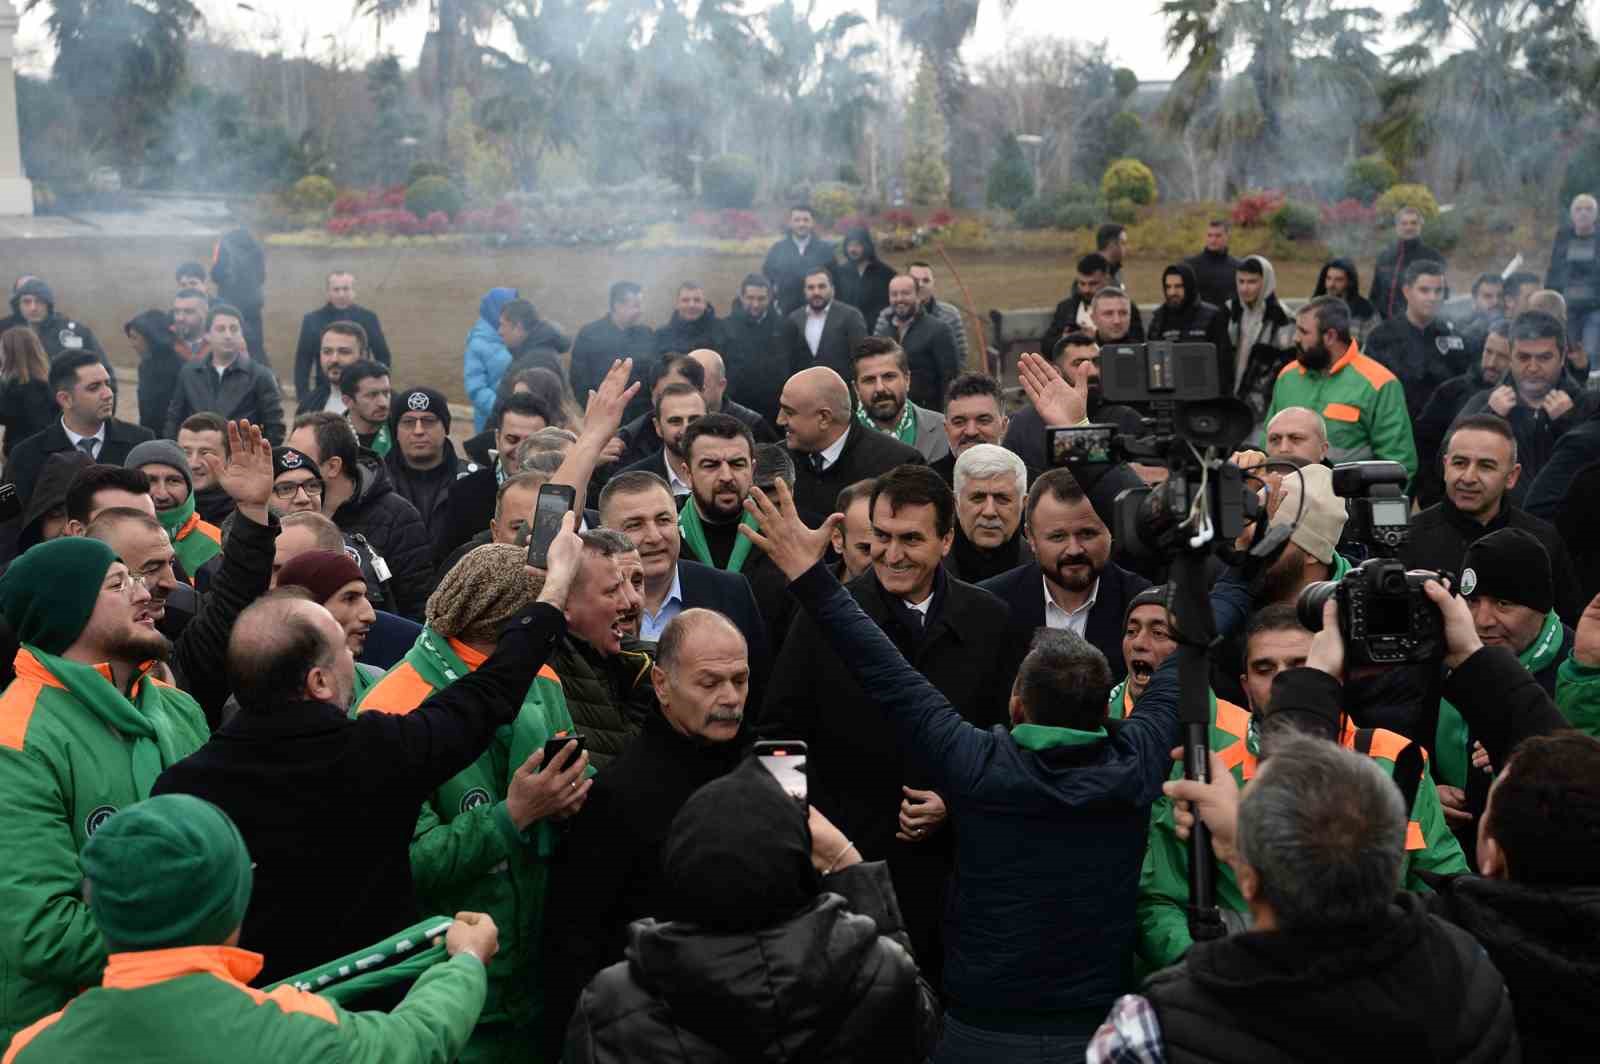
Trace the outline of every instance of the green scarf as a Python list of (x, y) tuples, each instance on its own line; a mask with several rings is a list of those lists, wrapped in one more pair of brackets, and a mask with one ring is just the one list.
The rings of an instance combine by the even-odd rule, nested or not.
[[(1468, 727), (1458, 710), (1447, 700), (1441, 700), (1436, 736), (1434, 773), (1436, 781), (1463, 789), (1466, 785), (1470, 759)], [(1563, 624), (1553, 608), (1547, 615), (1539, 633), (1529, 646), (1518, 655), (1518, 660), (1529, 673), (1536, 675), (1556, 659), (1563, 643)]]
[(865, 405), (858, 405), (856, 412), (857, 420), (866, 426), (886, 432), (909, 446), (915, 446), (917, 435), (917, 406), (908, 399), (903, 405), (901, 415), (897, 423), (892, 429), (886, 430), (880, 429), (877, 422), (872, 419)]
[(198, 569), (221, 552), (221, 547), (213, 540), (198, 529), (193, 490), (180, 506), (157, 512), (157, 519), (167, 531), (175, 552), (186, 573), (193, 578)]
[(289, 977), (265, 988), (267, 992), (288, 986), (325, 997), (339, 1004), (344, 1004), (369, 992), (386, 987), (410, 984), (434, 964), (447, 959), (443, 938), (453, 921), (447, 916), (436, 916), (419, 922), (379, 943)]
[(177, 722), (166, 703), (166, 691), (143, 675), (134, 681), (131, 697), (124, 697), (96, 667), (46, 653), (36, 647), (24, 646), (42, 667), (58, 680), (73, 699), (132, 745), (132, 765), (135, 784), (139, 794), (147, 796), (163, 769), (191, 751), (178, 747)]
[(387, 422), (380, 427), (369, 449), (380, 457), (386, 456), (392, 448), (393, 440), (389, 427)]
[[(699, 562), (712, 567), (716, 565), (710, 553), (701, 518), (693, 498), (689, 496), (683, 504), (679, 523), (682, 540)], [(752, 543), (747, 537), (736, 534), (736, 540), (725, 568), (728, 572), (740, 572), (752, 549)], [(758, 531), (759, 525), (754, 517), (744, 512), (739, 523)]]

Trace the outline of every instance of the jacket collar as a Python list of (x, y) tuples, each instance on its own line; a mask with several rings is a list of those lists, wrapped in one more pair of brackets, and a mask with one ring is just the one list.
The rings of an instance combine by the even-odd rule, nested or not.
[(1514, 507), (1508, 492), (1502, 499), (1497, 513), (1488, 523), (1480, 523), (1474, 518), (1458, 509), (1446, 494), (1440, 501), (1441, 512), (1448, 524), (1474, 537), (1481, 536), (1506, 527), (1510, 521), (1512, 511)]
[(330, 703), (306, 700), (292, 700), (255, 710), (241, 708), (218, 732), (232, 737), (254, 739), (294, 738), (336, 732), (350, 725), (351, 721), (346, 711)]
[(138, 989), (193, 974), (210, 974), (230, 983), (246, 985), (258, 975), (264, 964), (263, 955), (233, 947), (213, 945), (178, 947), (174, 948), (109, 954), (101, 985), (110, 989)]

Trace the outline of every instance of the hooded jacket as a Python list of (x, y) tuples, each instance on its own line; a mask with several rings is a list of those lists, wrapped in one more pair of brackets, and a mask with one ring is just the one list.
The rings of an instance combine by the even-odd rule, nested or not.
[(568, 1032), (568, 1058), (580, 1061), (922, 1061), (931, 1047), (939, 1010), (905, 946), (895, 897), (883, 864), (857, 864), (820, 880), (810, 862), (811, 838), (802, 812), (754, 761), (749, 761), (687, 802), (675, 818), (663, 850), (667, 889), (688, 904), (670, 904), (664, 913), (675, 921), (641, 920), (630, 927), (627, 959), (601, 972), (582, 995)]
[(164, 429), (166, 415), (177, 387), (178, 374), (185, 363), (177, 351), (170, 312), (153, 309), (142, 312), (125, 325), (125, 330), (138, 332), (145, 340), (146, 352), (140, 360), (137, 387), (140, 424), (159, 435)]
[(1362, 344), (1377, 324), (1382, 320), (1371, 302), (1360, 294), (1360, 276), (1358, 268), (1352, 260), (1336, 256), (1321, 267), (1313, 293), (1313, 298), (1327, 295), (1326, 281), (1328, 271), (1333, 267), (1343, 271), (1348, 279), (1348, 293), (1344, 300), (1350, 310), (1352, 337)]
[[(836, 298), (858, 309), (866, 322), (875, 323), (879, 314), (889, 305), (889, 284), (896, 272), (879, 259), (870, 231), (862, 226), (848, 231), (839, 247), (840, 260), (832, 269)], [(849, 259), (846, 250), (850, 242), (862, 242), (865, 248), (860, 267)]]
[(88, 456), (75, 449), (53, 453), (45, 457), (21, 518), (21, 524), (16, 544), (16, 553), (20, 554), (42, 540), (43, 521), (52, 511), (64, 509), (68, 489), (82, 468), (92, 463)]
[(1431, 260), (1447, 266), (1444, 254), (1422, 243), (1420, 238), (1399, 241), (1378, 253), (1369, 298), (1378, 316), (1385, 319), (1403, 315), (1407, 305), (1401, 283), (1406, 267), (1415, 261)]
[(1235, 360), (1235, 376), (1232, 381), (1224, 380), (1224, 387), (1232, 387), (1235, 395), (1249, 403), (1258, 425), (1270, 403), (1273, 387), (1280, 372), (1295, 355), (1295, 323), (1277, 298), (1275, 268), (1265, 256), (1251, 255), (1245, 259), (1261, 265), (1263, 282), (1262, 293), (1255, 307), (1246, 307), (1236, 294), (1228, 300), (1226, 309), (1231, 353)]
[(358, 462), (356, 491), (330, 516), (346, 537), (360, 535), (382, 559), (391, 576), (386, 583), (393, 597), (396, 612), (418, 621), (424, 616), (427, 596), (432, 584), (432, 544), (423, 521), (416, 508), (396, 491), (383, 462), (370, 452), (363, 451)]
[(1216, 346), (1221, 382), (1232, 382), (1235, 378), (1233, 353), (1229, 346), (1227, 316), (1220, 307), (1200, 299), (1196, 275), (1191, 267), (1181, 263), (1168, 266), (1163, 272), (1163, 289), (1167, 277), (1177, 275), (1183, 280), (1185, 293), (1182, 304), (1175, 310), (1164, 302), (1153, 313), (1146, 335), (1147, 340), (1163, 340), (1188, 343), (1210, 343)]
[[(0, 321), (0, 334), (11, 327), (24, 326), (32, 328), (40, 340), (50, 362), (65, 354), (86, 350), (95, 354), (110, 375), (110, 385), (114, 393), (118, 387), (115, 371), (93, 331), (83, 322), (69, 319), (58, 313), (52, 291), (46, 282), (38, 278), (30, 278), (17, 288), (10, 298), (11, 315)], [(32, 295), (44, 302), (48, 308), (47, 318), (36, 324), (28, 322), (20, 311), (20, 300), (23, 295)]]
[(501, 313), (506, 305), (519, 297), (517, 288), (491, 288), (480, 300), (479, 314), (469, 331), (464, 352), (464, 383), (466, 392), (474, 407), (474, 431), (483, 431), (495, 401), (498, 382), (513, 359), (497, 331)]

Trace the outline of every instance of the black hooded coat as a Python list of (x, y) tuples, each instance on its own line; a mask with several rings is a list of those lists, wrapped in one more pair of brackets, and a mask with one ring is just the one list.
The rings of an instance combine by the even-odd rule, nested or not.
[[(848, 231), (840, 246), (841, 261), (832, 267), (835, 296), (839, 301), (858, 308), (867, 323), (876, 322), (879, 315), (889, 304), (889, 284), (896, 274), (893, 268), (879, 260), (870, 231), (864, 228), (856, 228)], [(851, 242), (862, 242), (865, 250), (860, 265), (849, 260), (846, 250)]]
[(146, 351), (140, 362), (137, 389), (139, 423), (158, 435), (163, 432), (167, 413), (177, 386), (178, 374), (185, 362), (175, 349), (175, 336), (170, 312), (152, 309), (140, 313), (125, 325), (125, 330), (138, 332), (145, 341)]
[(1163, 272), (1163, 289), (1167, 277), (1176, 275), (1183, 279), (1185, 295), (1182, 303), (1176, 310), (1164, 302), (1152, 315), (1146, 334), (1147, 341), (1165, 340), (1177, 343), (1210, 343), (1216, 347), (1221, 382), (1232, 383), (1235, 375), (1235, 358), (1228, 334), (1228, 319), (1223, 309), (1200, 298), (1197, 279), (1193, 269), (1184, 263), (1168, 265)]

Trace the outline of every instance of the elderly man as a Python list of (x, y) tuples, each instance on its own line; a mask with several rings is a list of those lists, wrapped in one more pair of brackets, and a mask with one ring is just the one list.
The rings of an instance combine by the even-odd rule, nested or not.
[[(489, 970), (489, 994), (467, 1060), (522, 1060), (535, 1040), (541, 997), (537, 959), (549, 862), (558, 844), (557, 825), (582, 809), (592, 783), (584, 779), (588, 757), (570, 746), (548, 767), (544, 765), (544, 743), (574, 729), (558, 679), (547, 666), (521, 698), (516, 718), (471, 765), (443, 784), (425, 803), (411, 846), (411, 868), (427, 911), (484, 910), (502, 927), (501, 949)], [(475, 549), (444, 577), (429, 601), (428, 623), (405, 658), (359, 701), (359, 713), (410, 714), (431, 696), (481, 668), (495, 650), (498, 631), (532, 605), (542, 588), (537, 574), (526, 566), (524, 549), (497, 543)]]
[(908, 397), (913, 383), (906, 351), (891, 338), (873, 336), (860, 341), (852, 354), (853, 380), (858, 405), (856, 416), (861, 423), (885, 433), (914, 448), (930, 463), (950, 454), (944, 425), (944, 416), (935, 410), (922, 408)]
[(979, 583), (1030, 562), (1034, 558), (1022, 530), (1022, 517), (1027, 498), (1027, 475), (1021, 459), (1002, 447), (985, 443), (969, 447), (955, 463), (954, 476), (957, 521), (953, 546), (947, 563), (953, 575), (970, 583)]
[(1265, 435), (1268, 458), (1291, 461), (1302, 466), (1315, 463), (1326, 463), (1329, 449), (1325, 423), (1321, 415), (1305, 407), (1288, 407), (1279, 411), (1266, 426)]
[[(1279, 745), (1248, 789), (1238, 807), (1237, 846), (1221, 847), (1249, 907), (1252, 930), (1194, 946), (1183, 963), (1151, 977), (1141, 995), (1119, 998), (1088, 1049), (1087, 1060), (1095, 1064), (1119, 1060), (1161, 1062), (1207, 1056), (1226, 1044), (1245, 1059), (1358, 1059), (1383, 1056), (1407, 1045), (1454, 1060), (1520, 1060), (1510, 998), (1495, 966), (1471, 935), (1432, 918), (1414, 895), (1394, 896), (1405, 854), (1407, 820), (1401, 794), (1388, 775), (1370, 759), (1325, 742), (1299, 738)], [(1262, 1009), (1262, 994), (1270, 994), (1283, 1008)]]
[(543, 971), (545, 975), (545, 1059), (559, 1059), (567, 1025), (580, 991), (598, 971), (623, 958), (630, 922), (663, 910), (666, 902), (661, 852), (673, 817), (693, 792), (736, 767), (747, 749), (746, 706), (751, 671), (744, 638), (726, 618), (711, 610), (690, 609), (673, 618), (657, 644), (657, 661), (647, 670), (656, 704), (645, 718), (640, 738), (600, 773), (552, 868), (545, 920)]
[(778, 420), (797, 472), (793, 493), (802, 516), (818, 522), (829, 513), (839, 490), (859, 480), (873, 478), (901, 464), (925, 464), (920, 452), (888, 435), (863, 426), (852, 417), (849, 391), (842, 376), (825, 366), (816, 366), (793, 375), (784, 387)]
[(116, 813), (149, 796), (160, 770), (201, 747), (208, 733), (202, 709), (188, 694), (156, 680), (149, 672), (171, 652), (148, 611), (149, 591), (103, 541), (63, 536), (35, 546), (11, 564), (0, 581), (0, 613), (20, 644), (13, 679), (0, 702), (0, 837), (0, 975), (7, 989), (0, 1001), (0, 1040), (61, 1007), (82, 988), (99, 982), (108, 949), (82, 897), (80, 855), (89, 839)]
[(582, 551), (567, 519), (550, 552), (550, 565), (539, 600), (502, 630), (494, 652), (480, 667), (403, 716), (373, 713), (350, 716), (355, 667), (345, 632), (327, 610), (293, 589), (273, 592), (242, 613), (230, 637), (226, 668), (241, 711), (215, 733), (207, 746), (163, 772), (155, 792), (192, 794), (215, 803), (233, 818), (257, 862), (257, 891), (239, 937), (242, 946), (271, 949), (261, 978), (268, 983), (387, 937), (419, 919), (409, 852), (419, 806), (444, 783), (478, 759), (501, 727), (510, 724), (566, 628), (562, 613)]
[(138, 803), (111, 820), (84, 849), (82, 862), (89, 910), (111, 953), (102, 981), (74, 1001), (71, 1010), (55, 1013), (17, 1036), (6, 1055), (7, 1062), (130, 1059), (175, 1061), (212, 1053), (239, 1064), (322, 1059), (454, 1060), (477, 1018), (484, 993), (484, 967), (496, 953), (496, 926), (482, 913), (459, 913), (443, 940), (450, 959), (425, 970), (393, 1014), (348, 1011), (330, 999), (289, 985), (264, 992), (248, 985), (262, 966), (260, 957), (233, 947), (253, 893), (252, 855), (234, 824), (217, 807), (185, 795), (166, 795)]
[(1549, 267), (1545, 280), (1546, 286), (1561, 293), (1567, 301), (1569, 327), (1586, 352), (1593, 358), (1600, 353), (1600, 227), (1596, 226), (1600, 209), (1594, 196), (1584, 193), (1574, 197), (1569, 210), (1570, 224), (1563, 226), (1554, 239)]

